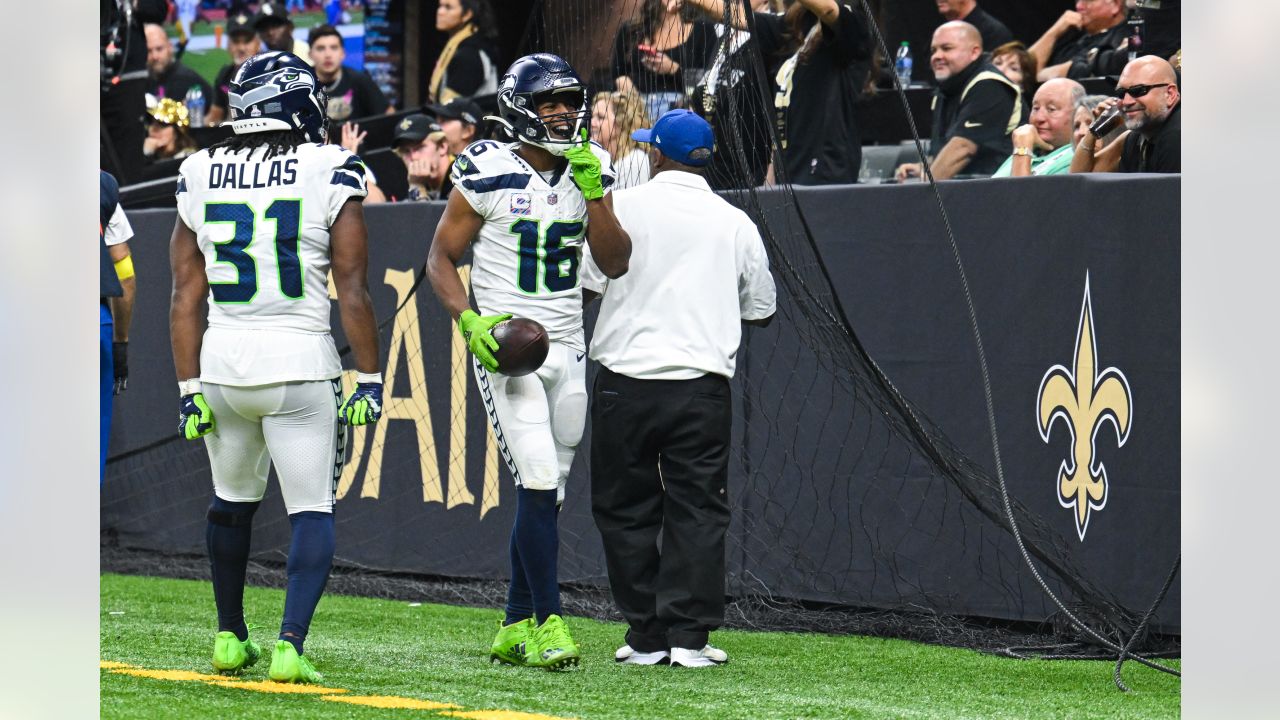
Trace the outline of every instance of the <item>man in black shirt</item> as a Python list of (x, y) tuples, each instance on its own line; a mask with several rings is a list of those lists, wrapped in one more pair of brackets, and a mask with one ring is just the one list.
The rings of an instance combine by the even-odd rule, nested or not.
[(336, 124), (341, 123), (350, 118), (361, 118), (376, 115), (393, 113), (394, 109), (375, 82), (367, 74), (343, 64), (345, 53), (342, 36), (332, 25), (325, 24), (314, 27), (309, 34), (310, 57), (317, 77), (328, 97), (327, 113), (331, 121)]
[(1130, 62), (1121, 74), (1115, 98), (1101, 103), (1094, 113), (1101, 115), (1118, 103), (1123, 112), (1127, 134), (1108, 145), (1090, 137), (1080, 143), (1073, 158), (1072, 172), (1180, 173), (1180, 93), (1174, 68), (1168, 61), (1156, 56), (1145, 56)]
[(101, 144), (100, 166), (111, 170), (123, 185), (133, 182), (144, 163), (141, 151), (146, 131), (139, 119), (146, 110), (145, 96), (148, 83), (146, 65), (146, 41), (143, 26), (149, 23), (163, 22), (169, 9), (163, 0), (133, 0), (132, 23), (125, 25), (123, 11), (109, 3), (105, 7), (106, 12), (107, 32), (116, 31), (103, 40), (113, 39), (116, 53), (104, 59), (106, 76), (100, 102), (100, 124), (110, 141)]
[(798, 0), (810, 16), (801, 15), (801, 29), (812, 23), (798, 47), (789, 44), (792, 35), (784, 15), (754, 12), (751, 30), (765, 58), (790, 51), (776, 71), (774, 103), (785, 171), (778, 179), (799, 185), (856, 183), (861, 163), (861, 145), (855, 104), (866, 80), (872, 50), (868, 20), (861, 8), (834, 0)]
[(233, 61), (221, 68), (215, 79), (213, 91), (213, 100), (206, 117), (205, 125), (216, 126), (229, 116), (229, 88), (232, 77), (244, 61), (260, 52), (261, 44), (254, 29), (252, 16), (243, 12), (227, 18), (226, 35), (228, 39), (228, 50)]
[(1121, 47), (1127, 40), (1125, 0), (1078, 0), (1075, 11), (1068, 10), (1028, 50), (1036, 60), (1039, 68), (1037, 79), (1041, 82), (1057, 77), (1086, 78), (1097, 74), (1094, 66), (1099, 53)]
[[(952, 179), (963, 173), (968, 176), (991, 176), (1012, 152), (1011, 132), (1025, 121), (1020, 87), (1007, 78), (985, 59), (978, 30), (962, 20), (942, 24), (935, 32), (932, 40), (930, 61), (938, 86), (933, 102), (933, 130), (930, 167), (934, 179)], [(897, 169), (895, 176), (899, 181), (924, 175), (920, 163), (907, 163)]]
[(157, 24), (147, 24), (144, 28), (147, 46), (148, 93), (148, 106), (153, 106), (158, 100), (169, 98), (182, 103), (191, 87), (199, 87), (206, 104), (212, 100), (212, 89), (195, 71), (176, 61), (173, 46), (163, 27)]
[(974, 26), (980, 33), (984, 49), (993, 49), (1014, 40), (1013, 34), (1002, 22), (979, 7), (976, 0), (936, 0), (938, 12), (948, 21), (962, 20)]

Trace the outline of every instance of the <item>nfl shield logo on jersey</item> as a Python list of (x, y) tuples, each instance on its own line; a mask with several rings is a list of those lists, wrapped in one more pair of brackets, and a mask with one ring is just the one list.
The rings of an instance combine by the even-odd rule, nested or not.
[(558, 200), (558, 194), (553, 192), (549, 194), (547, 198), (547, 202), (549, 205), (553, 205), (557, 204)]
[(516, 192), (511, 194), (510, 199), (510, 212), (514, 215), (529, 215), (531, 212), (531, 194)]

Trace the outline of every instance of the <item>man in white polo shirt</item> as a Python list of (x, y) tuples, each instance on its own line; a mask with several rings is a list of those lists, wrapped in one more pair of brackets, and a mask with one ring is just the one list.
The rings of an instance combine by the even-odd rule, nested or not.
[(589, 353), (600, 365), (591, 400), (591, 472), (593, 516), (602, 535), (612, 594), (629, 625), (625, 644), (615, 653), (618, 662), (703, 667), (727, 662), (727, 653), (708, 644), (708, 634), (723, 624), (725, 580), (725, 538), (730, 519), (727, 484), (732, 415), (730, 385), (741, 337), (741, 322), (765, 326), (775, 313), (775, 287), (760, 234), (747, 215), (712, 192), (701, 174), (711, 155), (714, 134), (706, 121), (689, 110), (671, 110), (650, 129), (637, 130), (631, 137), (649, 145), (652, 178), (648, 183), (614, 193), (616, 216), (633, 241), (629, 273), (608, 280), (588, 257), (584, 263), (583, 288), (604, 298)]

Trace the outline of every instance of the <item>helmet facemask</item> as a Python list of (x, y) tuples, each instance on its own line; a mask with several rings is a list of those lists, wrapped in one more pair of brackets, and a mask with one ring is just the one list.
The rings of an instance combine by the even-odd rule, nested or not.
[[(575, 84), (531, 94), (515, 94), (508, 89), (505, 93), (500, 92), (499, 101), (505, 111), (502, 118), (492, 118), (502, 123), (515, 138), (524, 143), (541, 148), (556, 156), (562, 156), (571, 147), (581, 142), (580, 133), (590, 125), (590, 108), (586, 101), (586, 91), (581, 85)], [(563, 112), (540, 116), (537, 111), (538, 106), (549, 101), (562, 103), (572, 109)]]

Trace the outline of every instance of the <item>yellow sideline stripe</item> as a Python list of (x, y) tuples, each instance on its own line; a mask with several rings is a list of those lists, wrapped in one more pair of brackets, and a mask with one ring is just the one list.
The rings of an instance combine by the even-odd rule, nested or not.
[(270, 693), (319, 695), (321, 700), (380, 708), (436, 711), (440, 714), (472, 720), (570, 720), (561, 717), (507, 710), (466, 710), (457, 705), (429, 700), (395, 696), (366, 696), (342, 695), (347, 689), (322, 687), (313, 685), (244, 680), (237, 676), (215, 675), (186, 670), (158, 670), (143, 668), (116, 661), (100, 660), (100, 668), (115, 674), (178, 682), (201, 682), (209, 685)]
[(475, 711), (444, 711), (439, 714), (464, 718), (471, 720), (565, 720), (554, 716), (505, 710), (477, 710)]
[(319, 698), (322, 700), (387, 709), (410, 709), (433, 710), (459, 708), (459, 706), (451, 704), (419, 699), (394, 696), (360, 696), (342, 695), (340, 696), (326, 696)]

